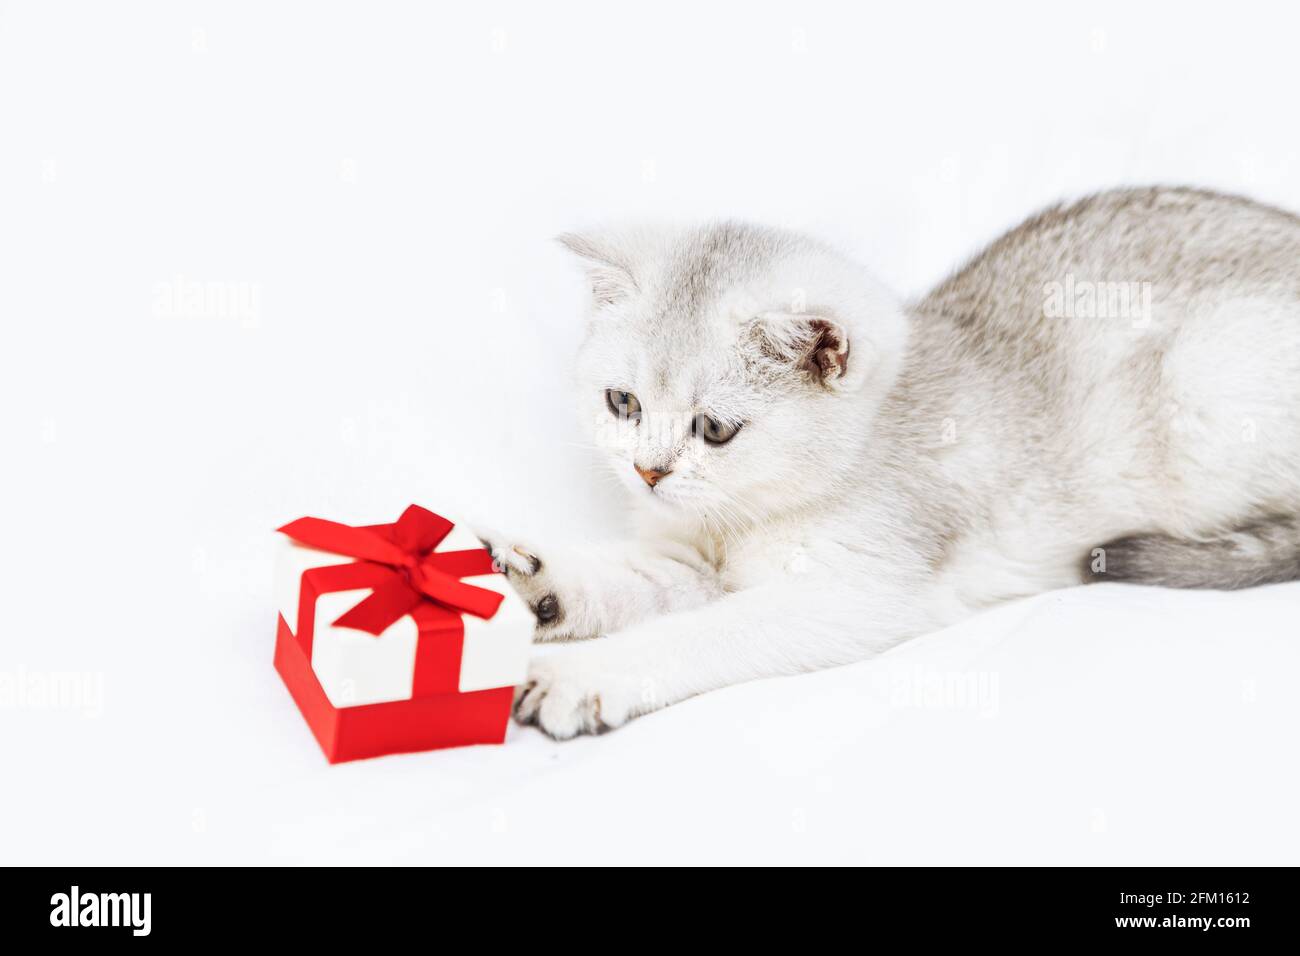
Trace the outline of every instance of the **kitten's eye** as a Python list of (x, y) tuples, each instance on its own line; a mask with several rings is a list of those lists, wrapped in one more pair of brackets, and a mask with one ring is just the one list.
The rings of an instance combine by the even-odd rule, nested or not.
[(634, 394), (624, 391), (612, 389), (607, 389), (605, 393), (607, 404), (612, 414), (617, 417), (632, 420), (639, 420), (641, 413), (641, 404)]
[(732, 439), (740, 429), (740, 425), (730, 425), (722, 423), (706, 415), (700, 414), (693, 421), (692, 429), (694, 433), (701, 436), (708, 444), (719, 445), (724, 444)]

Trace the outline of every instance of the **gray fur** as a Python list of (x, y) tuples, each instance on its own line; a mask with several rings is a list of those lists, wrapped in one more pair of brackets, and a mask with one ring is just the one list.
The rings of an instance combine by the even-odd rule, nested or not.
[(1265, 521), (1250, 524), (1219, 538), (1201, 541), (1180, 539), (1160, 534), (1133, 535), (1111, 541), (1084, 559), (1082, 571), (1084, 583), (1110, 581), (1182, 588), (1239, 589), (1300, 579), (1300, 524), (1294, 516), (1278, 516)]
[[(1176, 402), (1166, 378), (1165, 359), (1179, 341), (1181, 319), (1235, 293), (1292, 305), (1300, 328), (1300, 218), (1244, 199), (1187, 188), (1148, 188), (1109, 192), (1045, 211), (1003, 236), (910, 309), (914, 342), (893, 418), (911, 423), (950, 414), (999, 444), (999, 468), (994, 475), (961, 477), (946, 497), (952, 510), (917, 509), (931, 528), (926, 545), (944, 551), (960, 537), (956, 529), (978, 527), (988, 513), (969, 506), (1011, 495), (1024, 497), (1027, 512), (1041, 505), (1052, 514), (1102, 514), (1101, 523), (1123, 528), (1122, 535), (1085, 546), (1084, 580), (1125, 580), (1176, 587), (1238, 587), (1297, 577), (1300, 539), (1292, 513), (1298, 504), (1295, 473), (1282, 477), (1264, 500), (1239, 499), (1233, 517), (1196, 519), (1197, 474), (1188, 474), (1169, 410)], [(1153, 326), (1101, 378), (1080, 367), (1079, 321), (1046, 318), (1042, 306), (1042, 287), (1068, 273), (1088, 281), (1138, 280), (1153, 285)], [(1115, 408), (1116, 432), (1128, 436), (1123, 455), (1130, 482), (1147, 486), (1137, 495), (1114, 495), (1121, 508), (1106, 508), (1116, 476), (1096, 475), (1088, 460), (1105, 455), (1077, 425), (1098, 403)], [(995, 401), (978, 403), (979, 417), (961, 411), (963, 391), (990, 391)], [(1104, 577), (1091, 573), (1093, 547), (1103, 547), (1111, 557)], [(1294, 415), (1282, 413), (1288, 424), (1268, 440), (1295, 442)], [(1277, 342), (1260, 341), (1260, 348), (1296, 351), (1295, 337)], [(1265, 525), (1256, 515), (1282, 505), (1288, 513)], [(1294, 381), (1277, 390), (1279, 403), (1296, 390)], [(1101, 321), (1096, 337), (1116, 334)], [(913, 462), (928, 471), (925, 455)]]
[[(494, 552), (518, 563), (510, 579), (530, 601), (554, 593), (564, 616), (539, 626), (539, 639), (601, 637), (534, 661), (516, 713), (558, 737), (601, 730), (695, 694), (741, 681), (858, 661), (1002, 600), (1099, 579), (1189, 587), (1243, 587), (1300, 577), (1300, 219), (1249, 201), (1188, 188), (1116, 190), (1046, 211), (1000, 238), (920, 301), (901, 305), (857, 263), (803, 236), (733, 222), (682, 230), (622, 231), (568, 242), (589, 263), (594, 295), (579, 365), (579, 407), (602, 463), (627, 491), (636, 535), (605, 550), (547, 549), (541, 572), (526, 567), (506, 538)], [(698, 414), (744, 427), (726, 445), (710, 446), (688, 428)], [(605, 389), (636, 393), (641, 413), (630, 425), (609, 412)], [(649, 486), (639, 473), (652, 465), (667, 476)]]

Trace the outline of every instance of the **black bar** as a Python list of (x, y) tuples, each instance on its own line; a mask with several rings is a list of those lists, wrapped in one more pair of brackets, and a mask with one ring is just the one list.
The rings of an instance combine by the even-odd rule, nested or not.
[[(487, 916), (487, 925), (526, 933), (546, 926), (603, 949), (622, 939), (661, 936), (661, 949), (693, 923), (737, 941), (781, 929), (819, 938), (829, 931), (851, 929), (865, 946), (901, 935), (917, 942), (1150, 942), (1181, 944), (1206, 939), (1222, 945), (1293, 940), (1296, 913), (1293, 869), (1132, 868), (862, 869), (833, 873), (730, 874), (720, 879), (685, 873), (657, 874), (612, 869), (500, 873), (483, 870), (445, 873), (405, 869), (196, 869), (56, 868), (9, 871), (10, 892), (0, 895), (0, 913), (8, 942), (28, 938), (51, 944), (75, 934), (78, 942), (118, 940), (146, 946), (149, 941), (243, 942), (256, 937), (255, 926), (280, 927), (296, 943), (336, 947), (419, 932), (421, 939), (451, 941), (444, 935), (429, 937), (430, 920), (464, 928), (470, 909)], [(84, 915), (117, 920), (119, 926), (67, 926), (74, 885)], [(142, 917), (148, 893), (148, 921)]]

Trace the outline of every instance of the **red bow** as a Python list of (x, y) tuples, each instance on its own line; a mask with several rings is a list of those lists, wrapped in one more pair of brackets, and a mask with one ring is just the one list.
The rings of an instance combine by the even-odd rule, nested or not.
[(300, 543), (391, 569), (370, 595), (333, 622), (337, 626), (350, 627), (377, 635), (423, 602), (431, 601), (457, 612), (466, 612), (487, 620), (496, 613), (504, 597), (497, 592), (467, 584), (458, 578), (497, 572), (486, 549), (437, 552), (433, 551), (454, 527), (450, 521), (416, 505), (410, 505), (394, 525), (370, 527), (354, 527), (314, 517), (303, 517), (277, 529)]

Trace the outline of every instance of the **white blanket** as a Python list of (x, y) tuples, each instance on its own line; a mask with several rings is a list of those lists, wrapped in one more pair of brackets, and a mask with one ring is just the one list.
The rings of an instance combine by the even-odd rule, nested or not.
[[(531, 728), (511, 727), (506, 744), (390, 757), (329, 767), (270, 666), (271, 626), (265, 619), (234, 641), (180, 641), (170, 663), (196, 676), (189, 687), (168, 688), (159, 675), (140, 675), (136, 700), (105, 693), (102, 715), (59, 714), (33, 723), (24, 743), (44, 770), (21, 787), (3, 825), (6, 856), (13, 862), (188, 862), (923, 863), (1284, 863), (1300, 854), (1295, 815), (1300, 777), (1297, 761), (1300, 583), (1234, 594), (1182, 593), (1108, 585), (1052, 593), (1000, 608), (861, 664), (799, 677), (757, 682), (696, 698), (603, 736), (556, 744)], [(68, 748), (69, 733), (87, 746)]]

